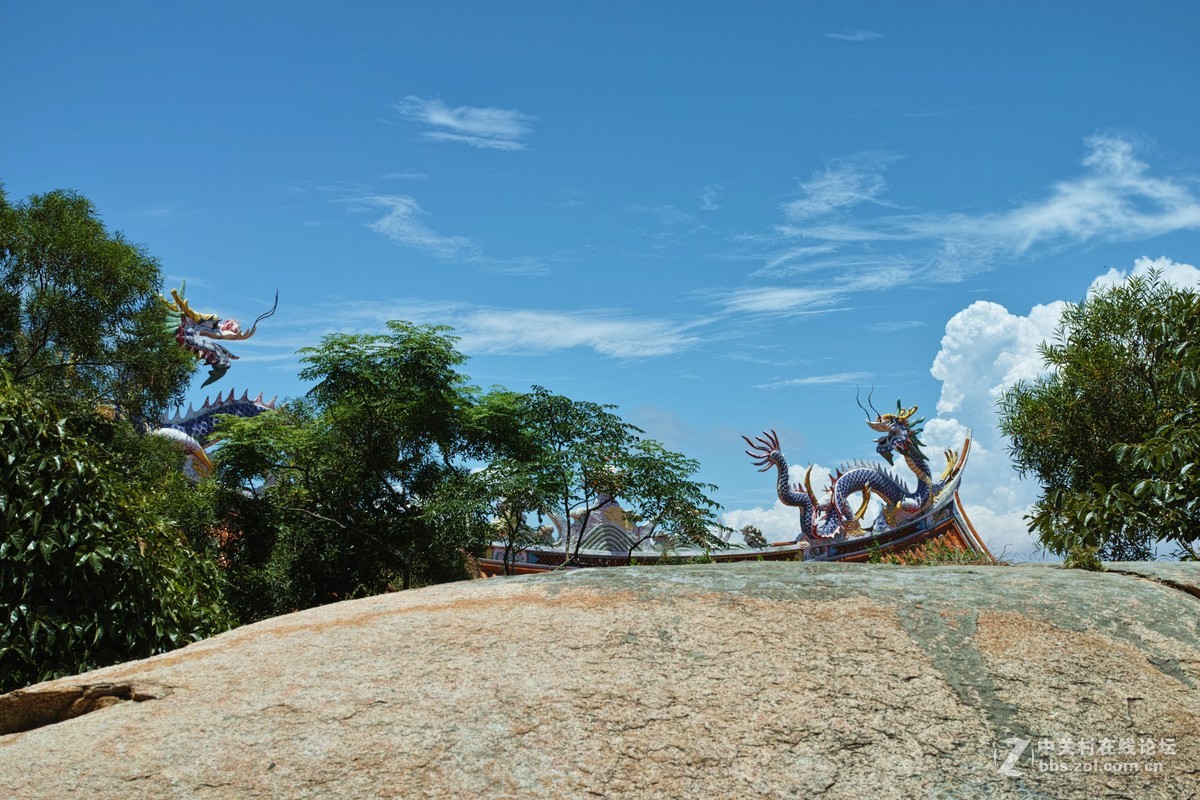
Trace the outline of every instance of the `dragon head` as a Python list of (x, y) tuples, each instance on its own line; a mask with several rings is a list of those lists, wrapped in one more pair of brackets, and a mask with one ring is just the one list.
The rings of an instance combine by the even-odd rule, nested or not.
[(917, 410), (917, 405), (907, 409), (897, 400), (897, 413), (878, 414), (874, 420), (869, 419), (865, 420), (870, 428), (885, 435), (876, 439), (876, 452), (890, 464), (894, 464), (893, 453), (897, 453), (906, 458), (923, 459), (922, 444), (919, 438), (921, 430), (918, 426), (923, 422), (923, 418), (914, 420), (912, 418)]

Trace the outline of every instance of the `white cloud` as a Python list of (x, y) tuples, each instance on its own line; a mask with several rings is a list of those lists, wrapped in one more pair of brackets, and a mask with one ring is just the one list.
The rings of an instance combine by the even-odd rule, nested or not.
[(537, 118), (515, 110), (485, 107), (460, 106), (450, 109), (441, 99), (425, 99), (409, 95), (392, 107), (402, 117), (426, 126), (424, 138), (437, 141), (461, 142), (477, 148), (508, 150), (518, 150), (526, 148), (523, 140), (531, 130), (531, 125)]
[(884, 34), (878, 32), (862, 29), (845, 29), (841, 32), (824, 34), (827, 38), (858, 43), (875, 40), (884, 37)]
[(843, 302), (848, 294), (863, 290), (878, 292), (910, 282), (914, 268), (903, 261), (882, 266), (858, 264), (847, 265), (848, 272), (831, 285), (827, 281), (824, 286), (772, 286), (740, 289), (728, 293), (720, 298), (726, 312), (760, 314), (794, 314), (824, 311)]
[(482, 270), (522, 276), (537, 276), (546, 274), (549, 270), (540, 258), (525, 256), (502, 258), (485, 255), (480, 245), (470, 237), (439, 234), (425, 222), (430, 215), (422, 209), (415, 199), (406, 195), (381, 195), (363, 194), (345, 201), (351, 210), (383, 209), (385, 213), (382, 217), (365, 225), (369, 229), (384, 236), (398, 246), (414, 249), (441, 260), (470, 264)]
[(924, 438), (931, 456), (946, 448), (959, 448), (969, 431), (972, 435), (971, 451), (960, 494), (969, 517), (994, 554), (1023, 559), (1035, 557), (1035, 543), (1022, 517), (1038, 496), (1035, 482), (1020, 480), (1008, 456), (1006, 440), (999, 434), (996, 402), (1007, 387), (1019, 381), (1036, 379), (1044, 370), (1038, 346), (1053, 338), (1065, 301), (1035, 306), (1026, 317), (1013, 314), (999, 304), (979, 301), (956, 314), (948, 322), (930, 373), (943, 383), (936, 416), (926, 424)]
[(1189, 264), (1180, 263), (1166, 257), (1154, 259), (1143, 256), (1135, 261), (1135, 266), (1131, 272), (1124, 272), (1112, 267), (1103, 275), (1094, 280), (1088, 292), (1112, 287), (1133, 275), (1144, 276), (1152, 269), (1160, 271), (1164, 280), (1180, 288), (1200, 288), (1200, 270)]
[(480, 250), (477, 244), (468, 237), (443, 235), (436, 232), (425, 223), (424, 219), (429, 216), (412, 197), (404, 195), (369, 195), (355, 198), (351, 206), (358, 209), (364, 206), (384, 209), (386, 213), (379, 220), (366, 224), (368, 228), (386, 237), (398, 245), (415, 249), (442, 260), (468, 260), (480, 256)]
[(474, 353), (536, 354), (581, 347), (590, 348), (603, 355), (621, 358), (639, 358), (669, 355), (686, 349), (699, 342), (699, 338), (688, 333), (686, 327), (659, 320), (632, 319), (615, 313), (596, 310), (565, 312), (525, 309), (474, 309), (454, 322), (455, 331), (461, 338), (464, 351)]
[(1028, 316), (1016, 316), (995, 302), (977, 301), (947, 321), (939, 351), (930, 372), (943, 383), (937, 407), (938, 414), (978, 413), (986, 409), (994, 418), (993, 406), (1005, 388), (1022, 379), (1034, 378), (1041, 373), (1041, 358), (1037, 348), (1041, 342), (1051, 339), (1060, 317), (1064, 302), (1035, 306)]
[(723, 302), (728, 311), (747, 313), (773, 313), (816, 310), (834, 305), (842, 299), (843, 295), (838, 289), (830, 288), (788, 287), (764, 287), (733, 291)]
[(724, 187), (720, 184), (713, 184), (704, 187), (700, 194), (701, 203), (700, 210), (711, 211), (720, 210), (722, 206), (720, 204), (721, 195)]
[(809, 181), (799, 184), (803, 196), (784, 205), (785, 215), (792, 221), (802, 221), (867, 202), (882, 204), (880, 200), (887, 187), (882, 174), (883, 165), (876, 156), (867, 160), (860, 158), (839, 161), (817, 173)]
[(1135, 157), (1135, 146), (1132, 141), (1111, 135), (1095, 135), (1086, 140), (1088, 151), (1082, 163), (1087, 169), (1084, 175), (1056, 184), (1047, 198), (1002, 214), (975, 221), (1020, 255), (1036, 245), (1052, 245), (1061, 241), (1078, 242), (1146, 238), (1174, 231), (1200, 228), (1200, 202), (1185, 183), (1171, 179), (1157, 178), (1148, 174), (1148, 165)]
[(859, 383), (871, 377), (866, 372), (844, 372), (833, 374), (804, 376), (804, 377), (783, 380), (757, 385), (752, 388), (760, 389), (776, 389), (803, 386)]
[(322, 333), (336, 331), (351, 333), (381, 333), (387, 321), (401, 319), (417, 323), (449, 325), (460, 339), (459, 348), (468, 355), (488, 353), (523, 355), (538, 355), (582, 347), (613, 358), (649, 358), (675, 354), (698, 344), (702, 339), (691, 331), (704, 323), (632, 318), (620, 310), (591, 309), (566, 312), (539, 309), (497, 308), (456, 302), (400, 299), (330, 303), (314, 307), (281, 309), (271, 344), (289, 352), (311, 343)]
[[(928, 211), (866, 214), (869, 209), (887, 205), (883, 172), (887, 159), (881, 156), (857, 156), (834, 163), (801, 185), (803, 196), (783, 206), (784, 221), (773, 229), (781, 249), (766, 256), (770, 270), (791, 259), (796, 246), (822, 246), (834, 248), (833, 268), (850, 253), (872, 254), (884, 242), (892, 249), (905, 248), (911, 261), (931, 265), (912, 279), (957, 280), (968, 274), (992, 268), (997, 259), (1055, 250), (1065, 246), (1107, 241), (1134, 241), (1179, 231), (1200, 230), (1200, 203), (1192, 176), (1158, 177), (1138, 155), (1139, 145), (1134, 139), (1113, 134), (1096, 134), (1086, 139), (1081, 173), (1053, 184), (1044, 195), (1004, 211), (978, 214)], [(807, 265), (809, 269), (825, 266), (816, 258)]]
[[(999, 418), (996, 403), (1006, 388), (1021, 380), (1035, 380), (1045, 372), (1038, 346), (1044, 341), (1053, 341), (1066, 300), (1035, 306), (1026, 316), (1017, 315), (994, 303), (976, 301), (948, 321), (931, 373), (943, 383), (937, 407), (938, 416), (926, 424), (924, 437), (931, 454), (946, 447), (958, 447), (969, 429), (973, 432), (972, 449), (961, 492), (968, 515), (995, 554), (1007, 549), (1009, 557), (1025, 558), (1036, 557), (1036, 546), (1023, 518), (1038, 495), (1037, 482), (1018, 478), (1007, 451), (1008, 442), (998, 431)], [(1159, 259), (1139, 258), (1130, 273), (1113, 269), (1093, 282), (1092, 287), (1110, 286), (1132, 274), (1143, 275), (1152, 268), (1161, 269), (1166, 277), (1179, 285), (1200, 285), (1200, 270), (1164, 257)], [(1124, 157), (1120, 151), (1103, 156), (1118, 161)]]

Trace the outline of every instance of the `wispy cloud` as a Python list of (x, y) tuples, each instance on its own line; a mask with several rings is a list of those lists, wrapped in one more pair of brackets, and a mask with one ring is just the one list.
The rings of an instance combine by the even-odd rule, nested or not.
[(883, 172), (889, 159), (875, 154), (871, 154), (836, 161), (816, 174), (809, 180), (800, 184), (801, 197), (786, 204), (783, 209), (788, 219), (794, 222), (804, 221), (840, 210), (848, 209), (865, 202), (880, 205), (889, 205), (881, 200), (886, 188)]
[(862, 291), (879, 292), (911, 282), (914, 269), (901, 262), (888, 266), (866, 269), (824, 282), (819, 286), (770, 286), (739, 289), (723, 295), (722, 303), (727, 312), (757, 314), (796, 314), (822, 312), (846, 302), (850, 295)]
[(550, 269), (539, 258), (527, 256), (500, 258), (485, 254), (480, 244), (470, 237), (440, 234), (426, 222), (430, 215), (422, 209), (415, 199), (407, 195), (363, 194), (344, 200), (351, 210), (363, 212), (382, 211), (384, 216), (366, 224), (367, 228), (384, 236), (398, 246), (414, 249), (439, 260), (468, 264), (482, 270), (521, 276), (534, 276), (546, 274)]
[(722, 194), (724, 188), (722, 184), (712, 184), (707, 186), (700, 192), (701, 210), (710, 211), (720, 210), (722, 206), (720, 202)]
[(272, 347), (280, 352), (292, 352), (298, 347), (311, 344), (321, 332), (378, 333), (388, 320), (403, 319), (419, 323), (450, 325), (460, 340), (460, 348), (467, 354), (541, 355), (578, 348), (589, 349), (603, 356), (622, 359), (652, 358), (676, 354), (702, 343), (697, 331), (705, 322), (640, 318), (623, 309), (597, 308), (567, 311), (532, 308), (506, 308), (455, 302), (436, 302), (402, 298), (391, 300), (346, 301), (292, 309), (281, 319), (276, 319)]
[(1132, 138), (1111, 134), (1099, 134), (1086, 138), (1082, 173), (1051, 185), (1045, 195), (1003, 211), (974, 214), (928, 211), (888, 212), (898, 206), (886, 198), (885, 158), (865, 159), (857, 157), (835, 162), (800, 184), (801, 197), (782, 205), (784, 220), (772, 229), (775, 249), (764, 256), (764, 273), (781, 275), (828, 266), (836, 267), (855, 257), (876, 258), (879, 247), (885, 243), (892, 252), (900, 250), (909, 261), (926, 265), (912, 276), (924, 280), (951, 280), (994, 267), (998, 260), (1102, 241), (1134, 241), (1177, 231), (1200, 229), (1200, 203), (1192, 176), (1158, 177), (1138, 155), (1138, 144)]
[(843, 29), (842, 32), (825, 34), (826, 38), (859, 43), (883, 38), (884, 34), (874, 31), (862, 29)]
[[(1002, 214), (982, 218), (989, 232), (1020, 254), (1037, 245), (1052, 244), (1063, 241), (1084, 242), (1096, 239), (1113, 240), (1141, 239), (1179, 230), (1200, 228), (1200, 203), (1190, 186), (1181, 181), (1150, 176), (1148, 164), (1136, 158), (1134, 141), (1110, 135), (1095, 135), (1086, 140), (1087, 154), (1083, 161), (1086, 172), (1082, 176), (1056, 184), (1047, 198)], [(962, 220), (956, 220), (959, 225), (951, 232), (962, 235)]]
[(423, 137), (430, 140), (460, 142), (481, 149), (520, 150), (525, 148), (524, 138), (530, 133), (532, 124), (537, 118), (511, 109), (465, 106), (449, 107), (440, 99), (425, 99), (413, 96), (407, 96), (392, 106), (398, 115), (426, 127)]
[(728, 311), (743, 313), (773, 313), (815, 310), (835, 305), (845, 298), (845, 293), (835, 288), (789, 287), (759, 287), (732, 291), (723, 302)]
[(367, 224), (368, 228), (384, 236), (398, 245), (415, 249), (442, 260), (464, 260), (478, 257), (481, 253), (478, 246), (470, 237), (440, 235), (426, 224), (425, 219), (429, 216), (412, 197), (404, 195), (367, 195), (355, 198), (352, 202), (352, 208), (379, 208), (384, 210), (384, 216)]
[(670, 355), (692, 347), (701, 340), (689, 331), (689, 326), (653, 319), (641, 319), (628, 316), (622, 312), (591, 310), (573, 312), (521, 309), (474, 309), (462, 318), (456, 328), (463, 341), (464, 351), (477, 353), (539, 354), (581, 347), (591, 349), (600, 354), (620, 358), (642, 358)]
[(161, 204), (145, 207), (133, 212), (133, 216), (140, 218), (159, 218), (177, 216), (185, 213), (178, 204), (172, 203), (163, 203)]
[(870, 375), (864, 372), (844, 372), (839, 373), (820, 375), (813, 375), (777, 381), (756, 385), (753, 388), (770, 390), (802, 386), (825, 385), (839, 385), (856, 383), (868, 379)]

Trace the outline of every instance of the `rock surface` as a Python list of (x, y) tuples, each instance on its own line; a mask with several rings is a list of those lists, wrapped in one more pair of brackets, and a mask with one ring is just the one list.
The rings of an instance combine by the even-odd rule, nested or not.
[(0, 798), (262, 797), (871, 797), (1183, 798), (1200, 796), (1200, 596), (1200, 569), (1186, 565), (1113, 565), (1122, 572), (1090, 573), (1042, 566), (927, 568), (827, 564), (743, 563), (720, 565), (610, 569), (460, 583), (331, 605), (250, 625), (175, 652), (45, 684), (0, 698)]

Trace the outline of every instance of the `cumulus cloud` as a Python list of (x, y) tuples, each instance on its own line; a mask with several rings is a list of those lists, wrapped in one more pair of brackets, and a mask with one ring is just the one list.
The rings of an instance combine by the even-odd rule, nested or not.
[(955, 315), (947, 322), (940, 349), (931, 368), (932, 375), (943, 382), (937, 410), (940, 415), (974, 414), (984, 409), (991, 409), (1004, 390), (1019, 380), (1033, 378), (1040, 374), (1041, 360), (1038, 348), (1041, 342), (1051, 339), (1065, 305), (1062, 301), (1034, 307), (1027, 316), (1014, 315), (1001, 305), (985, 301), (977, 301)]
[(1195, 288), (1200, 286), (1200, 270), (1191, 265), (1174, 261), (1166, 256), (1155, 259), (1143, 256), (1135, 261), (1134, 267), (1129, 273), (1113, 268), (1093, 281), (1089, 292), (1112, 287), (1132, 276), (1146, 276), (1152, 269), (1161, 272), (1163, 279), (1180, 288)]
[(482, 149), (519, 150), (526, 148), (524, 140), (537, 118), (511, 109), (466, 106), (448, 107), (441, 99), (425, 99), (413, 96), (407, 96), (393, 106), (396, 113), (405, 119), (425, 126), (423, 137), (430, 140), (458, 142)]
[(1026, 559), (1035, 556), (1035, 544), (1022, 517), (1037, 497), (1036, 483), (1019, 479), (1012, 466), (1003, 437), (999, 434), (996, 402), (1007, 388), (1020, 380), (1033, 380), (1044, 372), (1038, 345), (1053, 338), (1065, 301), (1036, 306), (1025, 316), (1014, 314), (998, 304), (979, 301), (954, 315), (948, 322), (931, 370), (932, 375), (943, 383), (936, 416), (926, 424), (924, 438), (932, 455), (946, 448), (959, 448), (968, 434), (973, 439), (961, 494), (967, 513), (994, 554), (1005, 552), (1011, 557)]

